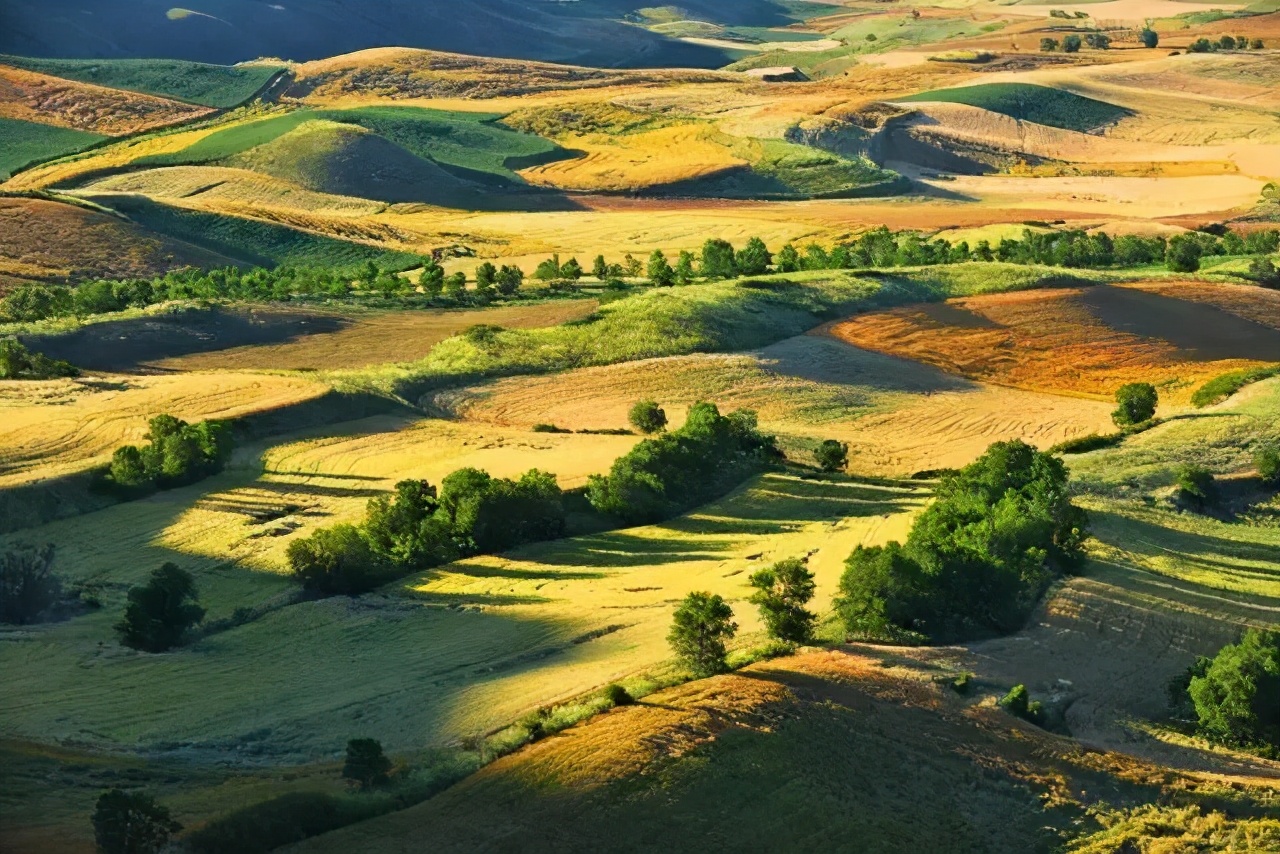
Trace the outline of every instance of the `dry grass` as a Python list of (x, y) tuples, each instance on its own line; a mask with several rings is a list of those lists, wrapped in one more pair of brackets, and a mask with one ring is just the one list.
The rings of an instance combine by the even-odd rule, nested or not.
[[(1178, 285), (1153, 288), (1103, 286), (1090, 289), (1062, 289), (977, 297), (859, 317), (835, 326), (831, 333), (853, 345), (931, 363), (953, 374), (1026, 389), (1104, 398), (1125, 382), (1146, 381), (1159, 385), (1164, 403), (1182, 404), (1198, 384), (1223, 372), (1280, 360), (1280, 327), (1258, 323), (1222, 308), (1210, 309), (1160, 293), (1181, 293)], [(1250, 302), (1259, 309), (1275, 301), (1265, 290), (1222, 288), (1228, 297), (1214, 305)]]
[(212, 109), (133, 92), (127, 92), (68, 80), (0, 65), (0, 117), (49, 124), (113, 136), (125, 135), (191, 121), (212, 113)]

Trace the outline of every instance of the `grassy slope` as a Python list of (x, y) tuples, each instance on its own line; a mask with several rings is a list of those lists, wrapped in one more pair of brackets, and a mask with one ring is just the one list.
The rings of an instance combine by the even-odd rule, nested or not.
[(994, 83), (925, 92), (897, 99), (904, 102), (941, 102), (966, 104), (1006, 115), (1017, 119), (1065, 129), (1086, 132), (1115, 122), (1131, 114), (1129, 110), (1101, 101), (1053, 88), (1029, 84), (1009, 83)]
[(1061, 276), (1061, 271), (1015, 265), (974, 263), (942, 268), (871, 275), (833, 271), (765, 276), (754, 280), (718, 282), (671, 289), (654, 289), (608, 304), (582, 322), (544, 330), (503, 331), (481, 345), (460, 336), (443, 343), (424, 361), (333, 377), (338, 383), (374, 387), (414, 399), (431, 390), (488, 377), (536, 373), (688, 353), (744, 350), (773, 343), (845, 314), (911, 302), (937, 300), (953, 296), (1037, 287)]
[(106, 136), (93, 133), (12, 119), (0, 118), (0, 140), (4, 141), (0, 149), (0, 179), (32, 162), (50, 159), (82, 150), (106, 139)]
[(418, 255), (371, 245), (341, 240), (259, 220), (177, 208), (137, 196), (117, 197), (105, 196), (98, 200), (126, 214), (131, 219), (155, 231), (254, 265), (269, 266), (282, 265), (326, 267), (352, 273), (370, 259), (384, 267), (403, 269), (421, 261)]
[(232, 108), (248, 99), (280, 70), (283, 66), (259, 65), (233, 67), (163, 59), (97, 59), (85, 60), (0, 56), (0, 63), (68, 79), (114, 88), (147, 93), (217, 108)]

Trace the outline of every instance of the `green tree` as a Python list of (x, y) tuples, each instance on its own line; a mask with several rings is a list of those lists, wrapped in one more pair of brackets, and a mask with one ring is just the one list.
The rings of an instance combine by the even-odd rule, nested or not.
[(379, 741), (368, 738), (348, 740), (342, 776), (359, 784), (360, 788), (365, 790), (384, 783), (389, 779), (389, 774), (393, 767), (391, 762), (385, 755)]
[(1268, 444), (1260, 447), (1255, 451), (1253, 458), (1260, 479), (1265, 483), (1271, 485), (1280, 484), (1280, 446), (1273, 444)]
[(1158, 399), (1158, 392), (1151, 383), (1131, 383), (1120, 386), (1115, 395), (1117, 407), (1112, 414), (1113, 422), (1121, 428), (1141, 424), (1152, 419), (1155, 415)]
[(1186, 505), (1201, 510), (1213, 504), (1216, 499), (1216, 484), (1212, 472), (1202, 466), (1191, 464), (1181, 466), (1178, 470), (1176, 480), (1178, 498)]
[(0, 339), (0, 379), (24, 379), (35, 380), (77, 376), (79, 371), (68, 362), (49, 358), (40, 353), (30, 351), (25, 345), (15, 339)]
[(1059, 44), (1058, 40), (1050, 37), (1045, 37), (1040, 39), (1040, 52), (1055, 52), (1059, 48)]
[(571, 281), (577, 281), (583, 277), (584, 271), (577, 259), (572, 257), (564, 263), (560, 269), (560, 274), (561, 278)]
[(680, 661), (697, 676), (703, 677), (722, 672), (726, 669), (726, 641), (734, 636), (738, 626), (732, 621), (733, 611), (721, 596), (705, 592), (691, 592), (684, 599), (674, 613), (673, 624), (667, 639)]
[(561, 267), (558, 254), (550, 258), (546, 259), (539, 263), (535, 269), (534, 277), (544, 282), (551, 282), (561, 277)]
[(1099, 50), (1106, 50), (1110, 48), (1111, 41), (1110, 37), (1103, 33), (1099, 33), (1095, 32), (1086, 34), (1086, 42), (1091, 48)]
[(117, 449), (113, 454), (109, 470), (110, 479), (117, 484), (127, 487), (135, 487), (148, 483), (153, 479), (148, 475), (142, 454), (138, 446), (126, 445)]
[(505, 297), (510, 297), (518, 293), (524, 282), (524, 272), (519, 266), (511, 265), (503, 265), (496, 275), (496, 286), (499, 293)]
[(772, 261), (772, 257), (765, 243), (758, 237), (752, 237), (736, 255), (736, 266), (740, 275), (760, 275), (767, 272)]
[(642, 400), (633, 405), (629, 413), (629, 422), (642, 433), (647, 434), (658, 433), (665, 429), (668, 422), (665, 411), (653, 400)]
[(686, 250), (682, 250), (679, 254), (674, 270), (675, 277), (677, 284), (686, 285), (692, 282), (696, 275), (694, 267), (695, 258), (693, 254)]
[(466, 277), (463, 272), (459, 271), (446, 277), (443, 286), (443, 294), (450, 299), (456, 301), (460, 301), (464, 299), (466, 295)]
[(445, 274), (443, 267), (430, 257), (423, 259), (423, 266), (418, 281), (425, 294), (433, 298), (439, 296), (443, 289)]
[(788, 243), (781, 249), (776, 258), (776, 270), (780, 273), (791, 273), (799, 271), (801, 265), (799, 254), (794, 245)]
[(167, 562), (152, 573), (146, 585), (132, 587), (128, 593), (128, 602), (122, 620), (114, 626), (123, 644), (132, 648), (155, 653), (162, 652), (179, 644), (188, 630), (203, 619), (206, 610), (197, 604), (198, 593), (193, 576), (172, 563)]
[(788, 559), (758, 571), (751, 576), (749, 583), (756, 590), (750, 601), (759, 607), (762, 619), (770, 636), (782, 640), (797, 643), (807, 642), (811, 637), (815, 616), (804, 607), (814, 597), (815, 587), (814, 576), (801, 559)]
[(675, 281), (675, 273), (661, 250), (654, 250), (648, 261), (647, 270), (648, 277), (652, 284), (661, 287), (671, 287)]
[(50, 544), (39, 549), (26, 546), (9, 550), (0, 555), (0, 623), (21, 625), (36, 622), (56, 605), (62, 594), (61, 582), (52, 570), (54, 546)]
[(632, 254), (628, 253), (624, 256), (622, 268), (623, 273), (628, 277), (635, 278), (642, 274), (643, 266), (639, 259), (635, 258)]
[(595, 257), (592, 266), (592, 275), (598, 280), (602, 282), (606, 280), (610, 277), (610, 267), (602, 254)]
[(1196, 712), (1200, 732), (1209, 739), (1231, 745), (1280, 748), (1280, 633), (1249, 628), (1239, 644), (1222, 647), (1202, 676), (1191, 678), (1189, 692)]
[(1217, 46), (1224, 50), (1234, 50), (1236, 47), (1236, 41), (1231, 35), (1222, 35), (1218, 41)]
[(393, 495), (374, 498), (368, 502), (363, 532), (370, 548), (382, 559), (402, 567), (413, 568), (426, 568), (448, 562), (459, 555), (447, 521), (437, 513), (439, 506), (436, 488), (425, 480), (405, 480), (396, 484)]
[(493, 263), (486, 261), (479, 265), (475, 270), (475, 281), (477, 286), (477, 290), (484, 290), (490, 288), (495, 284), (498, 270)]
[(1139, 37), (1144, 47), (1149, 49), (1153, 49), (1157, 47), (1159, 43), (1159, 34), (1148, 26), (1140, 32)]
[(824, 472), (836, 472), (844, 470), (848, 462), (848, 444), (828, 439), (820, 443), (814, 451), (815, 461)]
[(709, 279), (721, 279), (734, 277), (737, 273), (735, 253), (733, 246), (727, 241), (720, 239), (708, 239), (702, 247), (700, 267), (702, 275)]
[(997, 703), (1003, 708), (1010, 713), (1018, 717), (1038, 725), (1043, 722), (1043, 705), (1038, 701), (1032, 701), (1024, 684), (1017, 684)]
[(1075, 53), (1079, 51), (1082, 43), (1079, 35), (1072, 34), (1067, 36), (1063, 39), (1062, 48), (1065, 53)]
[(1187, 273), (1199, 270), (1203, 249), (1201, 243), (1193, 237), (1182, 233), (1171, 238), (1167, 245), (1165, 258), (1166, 266), (1170, 271)]
[(168, 809), (156, 803), (151, 797), (139, 792), (127, 792), (117, 788), (104, 792), (98, 799), (91, 819), (98, 850), (104, 854), (157, 854), (168, 847), (171, 836), (182, 830), (182, 825), (173, 820)]
[(351, 524), (341, 524), (319, 529), (308, 537), (291, 542), (285, 552), (293, 576), (305, 589), (325, 595), (357, 595), (372, 589), (384, 580), (383, 564), (360, 529)]

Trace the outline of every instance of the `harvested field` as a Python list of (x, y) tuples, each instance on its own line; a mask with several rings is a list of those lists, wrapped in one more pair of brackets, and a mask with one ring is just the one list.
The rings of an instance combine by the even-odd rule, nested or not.
[(106, 461), (117, 446), (143, 440), (149, 418), (164, 412), (191, 421), (213, 418), (230, 418), (284, 407), (322, 396), (329, 388), (308, 379), (244, 373), (156, 377), (110, 377), (34, 382), (0, 381), (0, 485), (9, 486), (46, 479), (78, 471)]
[(149, 277), (180, 266), (214, 267), (232, 264), (230, 259), (148, 230), (138, 225), (104, 213), (69, 204), (39, 199), (0, 198), (0, 289), (31, 280), (78, 280), (94, 277), (123, 278), (138, 276)]
[[(1261, 324), (1225, 307), (1175, 298), (1176, 286), (1165, 286), (1162, 291), (1139, 287), (1096, 286), (1088, 289), (1057, 289), (957, 299), (942, 313), (934, 306), (912, 307), (859, 317), (833, 326), (831, 334), (856, 346), (926, 362), (953, 374), (1032, 390), (1108, 398), (1119, 385), (1136, 380), (1157, 383), (1165, 403), (1183, 404), (1197, 384), (1229, 370), (1280, 361), (1280, 323)], [(1249, 300), (1245, 292), (1227, 286), (1225, 305)], [(1262, 289), (1254, 289), (1258, 307), (1274, 303), (1274, 297)], [(957, 310), (975, 316), (955, 323)]]
[(0, 117), (36, 122), (112, 136), (125, 135), (193, 120), (211, 113), (211, 109), (152, 96), (67, 80), (0, 64)]

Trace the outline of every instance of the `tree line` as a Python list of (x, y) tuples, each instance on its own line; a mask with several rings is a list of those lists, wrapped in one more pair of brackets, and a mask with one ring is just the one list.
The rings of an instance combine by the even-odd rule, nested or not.
[[(1207, 256), (1256, 256), (1246, 277), (1270, 287), (1280, 287), (1274, 264), (1266, 256), (1280, 249), (1280, 231), (1272, 229), (1239, 233), (1225, 227), (1170, 236), (1111, 235), (1080, 230), (1024, 231), (1020, 238), (954, 242), (913, 231), (894, 232), (883, 226), (862, 233), (855, 239), (828, 246), (814, 242), (798, 247), (790, 242), (774, 253), (756, 236), (739, 248), (720, 238), (706, 240), (698, 253), (682, 250), (672, 260), (661, 250), (653, 250), (646, 264), (628, 253), (620, 264), (597, 255), (589, 271), (574, 257), (562, 262), (557, 254), (539, 263), (532, 276), (553, 291), (571, 289), (589, 274), (607, 287), (624, 288), (636, 280), (662, 287), (773, 273), (843, 269), (878, 269), (993, 261), (1093, 269), (1126, 268), (1162, 264), (1173, 272), (1195, 272)], [(0, 301), (0, 318), (19, 322), (114, 313), (179, 299), (278, 301), (308, 298), (398, 300), (433, 306), (486, 305), (496, 300), (515, 299), (527, 293), (525, 271), (517, 265), (478, 264), (471, 278), (459, 270), (447, 275), (440, 263), (425, 256), (416, 279), (368, 263), (357, 276), (304, 267), (243, 270), (232, 267), (209, 270), (183, 269), (150, 279), (93, 280), (74, 287), (52, 284), (22, 284)]]

